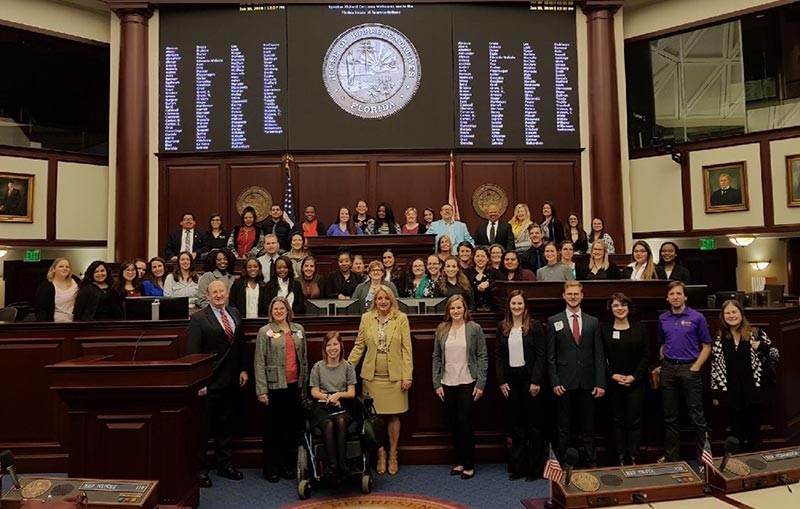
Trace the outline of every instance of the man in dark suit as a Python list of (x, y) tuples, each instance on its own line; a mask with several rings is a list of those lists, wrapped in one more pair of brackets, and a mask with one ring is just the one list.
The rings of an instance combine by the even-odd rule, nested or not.
[(719, 184), (720, 188), (712, 193), (710, 201), (712, 206), (734, 205), (738, 205), (742, 204), (742, 197), (741, 192), (739, 189), (731, 187), (731, 176), (727, 173), (721, 173), (719, 176)]
[(171, 232), (168, 237), (164, 252), (167, 259), (173, 261), (177, 260), (178, 254), (184, 251), (191, 252), (194, 259), (205, 251), (205, 236), (194, 229), (196, 223), (193, 213), (189, 212), (184, 212), (181, 217), (181, 229)]
[(272, 204), (270, 211), (270, 215), (259, 225), (265, 234), (275, 234), (278, 240), (281, 252), (286, 252), (290, 250), (290, 236), (291, 226), (283, 219), (283, 210), (279, 204)]
[(243, 357), (244, 332), (239, 312), (234, 308), (227, 306), (228, 292), (227, 284), (220, 280), (209, 283), (207, 291), (208, 306), (192, 315), (187, 331), (187, 353), (216, 354), (213, 372), (206, 385), (197, 392), (202, 399), (203, 412), (200, 437), (200, 451), (198, 481), (201, 487), (211, 487), (212, 483), (208, 475), (207, 450), (209, 436), (214, 436), (218, 475), (233, 480), (242, 480), (243, 474), (232, 466), (232, 455), (231, 440), (233, 432), (234, 413), (238, 390), (248, 382), (248, 375), (244, 368)]
[(485, 210), (488, 220), (480, 224), (475, 232), (474, 238), (476, 245), (480, 245), (489, 246), (493, 244), (499, 244), (505, 248), (506, 252), (515, 250), (514, 236), (510, 224), (500, 220), (499, 206), (490, 203)]
[(0, 198), (0, 213), (7, 215), (24, 215), (24, 211), (22, 209), (22, 199), (20, 191), (14, 185), (10, 180), (7, 185), (7, 188)]
[(548, 264), (544, 257), (544, 249), (545, 245), (543, 241), (543, 233), (539, 224), (533, 222), (528, 227), (528, 231), (531, 242), (531, 247), (519, 255), (519, 260), (523, 268), (530, 270), (535, 274), (538, 269)]
[[(583, 296), (581, 283), (574, 281), (567, 281), (564, 286), (563, 297), (567, 305), (566, 310), (548, 318), (547, 335), (547, 353), (550, 381), (557, 399), (558, 409), (558, 444), (559, 454), (562, 459), (569, 442), (571, 422), (580, 423), (587, 463), (590, 468), (596, 467), (596, 453), (594, 443), (594, 399), (604, 396), (606, 384), (605, 361), (598, 319), (582, 312), (580, 307)], [(577, 412), (576, 421), (572, 418)]]

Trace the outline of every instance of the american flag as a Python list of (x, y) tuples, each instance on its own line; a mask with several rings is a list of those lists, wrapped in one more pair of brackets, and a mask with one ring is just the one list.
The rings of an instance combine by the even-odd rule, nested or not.
[(701, 457), (702, 462), (707, 466), (706, 470), (714, 469), (713, 456), (710, 443), (707, 436), (704, 443), (702, 454)]
[[(460, 217), (455, 187), (455, 169), (453, 155), (452, 150), (450, 154), (449, 169), (449, 177), (448, 200), (448, 204), (452, 206), (454, 212), (454, 216), (453, 216), (455, 220), (460, 220)], [(438, 236), (437, 239), (438, 242)]]
[(283, 207), (283, 218), (292, 228), (294, 225), (294, 202), (290, 167), (290, 163), (293, 159), (292, 155), (286, 154), (283, 158), (285, 173), (285, 191)]
[(543, 477), (553, 482), (558, 483), (560, 482), (563, 476), (563, 470), (560, 465), (551, 446), (549, 452), (549, 456), (548, 460), (545, 465)]

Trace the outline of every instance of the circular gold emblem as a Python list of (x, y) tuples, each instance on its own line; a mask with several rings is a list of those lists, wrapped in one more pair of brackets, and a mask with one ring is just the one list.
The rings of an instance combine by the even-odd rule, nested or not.
[(588, 473), (580, 472), (572, 475), (572, 479), (571, 480), (572, 484), (582, 491), (587, 492), (591, 492), (598, 491), (600, 487), (600, 481), (593, 475)]
[(499, 186), (495, 184), (485, 184), (476, 189), (473, 195), (473, 207), (476, 213), (484, 219), (488, 219), (487, 208), (491, 205), (497, 206), (501, 217), (505, 212), (508, 205), (508, 197), (504, 190)]
[(726, 466), (726, 470), (736, 475), (740, 476), (744, 476), (749, 475), (751, 471), (750, 467), (741, 461), (734, 458), (730, 458)]
[(37, 479), (24, 486), (22, 489), (22, 498), (31, 498), (35, 499), (40, 497), (46, 493), (51, 489), (52, 484), (50, 480), (44, 479)]
[(243, 190), (237, 199), (236, 206), (240, 217), (245, 207), (249, 206), (254, 208), (256, 212), (256, 221), (260, 222), (265, 219), (268, 215), (273, 202), (271, 195), (266, 189), (256, 186), (252, 186)]

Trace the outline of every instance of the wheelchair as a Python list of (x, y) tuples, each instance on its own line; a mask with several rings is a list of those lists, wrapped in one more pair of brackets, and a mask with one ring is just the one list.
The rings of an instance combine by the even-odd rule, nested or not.
[[(347, 469), (352, 472), (345, 481), (352, 481), (359, 477), (361, 484), (361, 493), (366, 494), (371, 493), (373, 485), (373, 476), (370, 465), (368, 448), (365, 442), (365, 423), (375, 412), (371, 398), (356, 398), (354, 405), (354, 418), (352, 423), (348, 426), (346, 452)], [(323, 476), (324, 469), (329, 461), (327, 452), (320, 429), (312, 426), (310, 420), (306, 418), (302, 444), (298, 447), (297, 462), (297, 489), (298, 497), (302, 500), (309, 498), (312, 490), (329, 482)]]

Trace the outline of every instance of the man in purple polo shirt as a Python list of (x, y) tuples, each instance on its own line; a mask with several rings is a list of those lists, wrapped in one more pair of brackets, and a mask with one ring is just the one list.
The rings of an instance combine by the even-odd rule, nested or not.
[(667, 298), (671, 308), (659, 316), (658, 340), (661, 345), (660, 354), (662, 361), (661, 386), (665, 427), (665, 461), (679, 461), (680, 438), (679, 407), (682, 393), (685, 399), (690, 419), (695, 428), (697, 451), (697, 457), (700, 462), (707, 429), (702, 402), (702, 382), (700, 370), (711, 354), (711, 340), (705, 316), (686, 306), (685, 284), (680, 281), (674, 281), (669, 284)]

